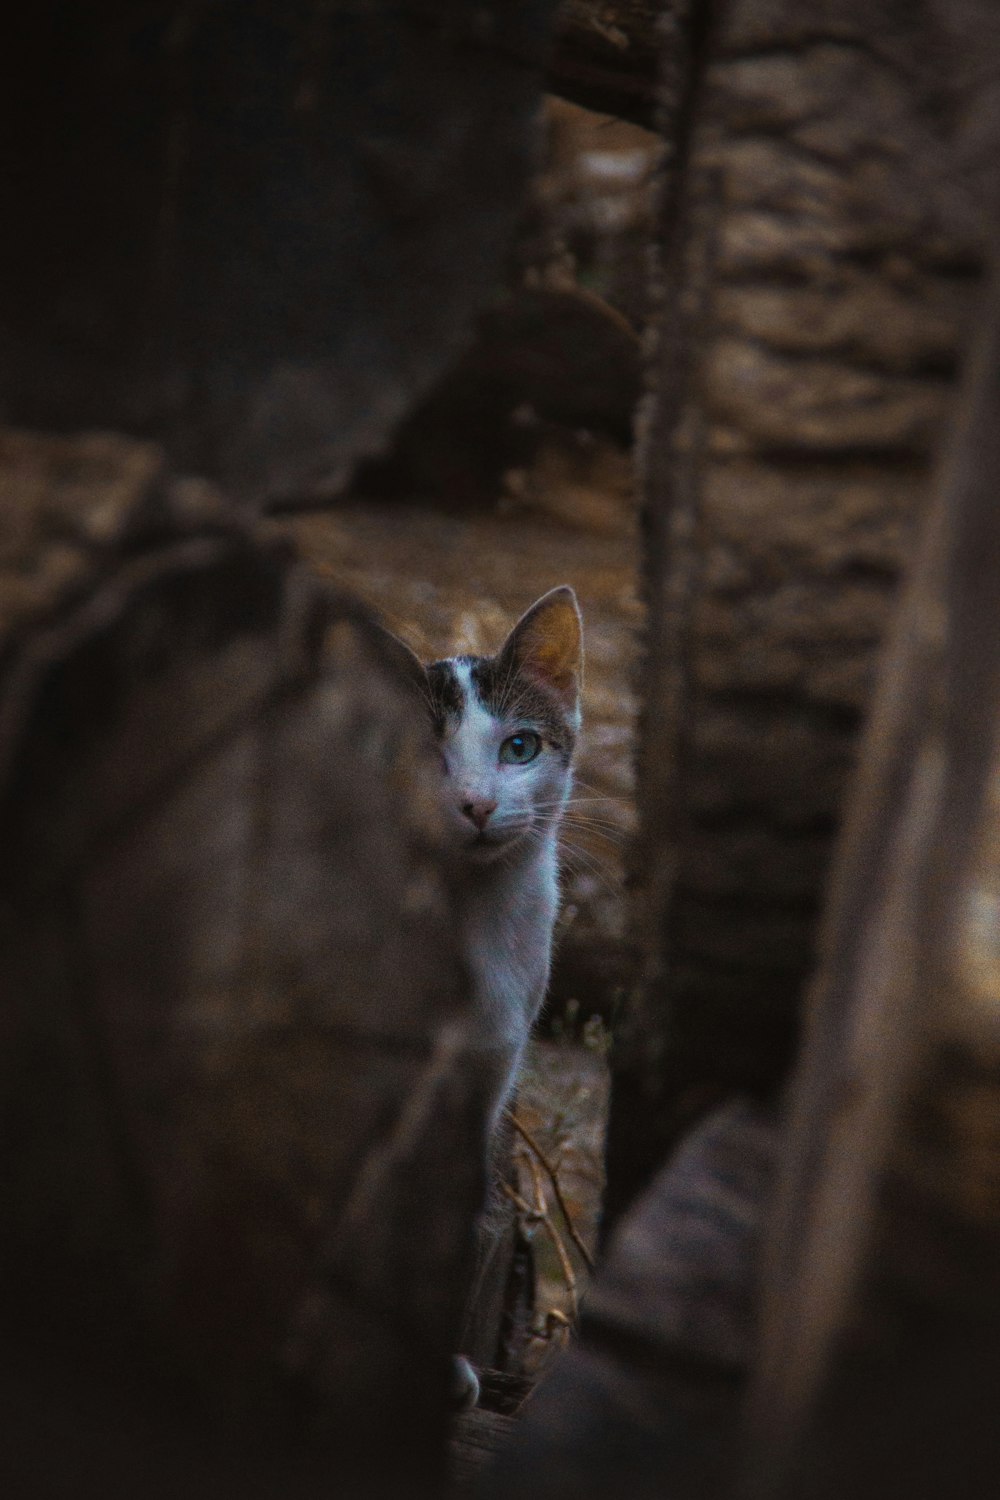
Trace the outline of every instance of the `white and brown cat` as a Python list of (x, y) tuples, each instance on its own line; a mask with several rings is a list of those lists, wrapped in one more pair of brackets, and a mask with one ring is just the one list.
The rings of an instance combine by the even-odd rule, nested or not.
[(582, 670), (582, 623), (573, 589), (563, 585), (542, 596), (518, 621), (496, 656), (454, 656), (421, 669), (441, 759), (444, 816), (455, 859), (461, 863), (465, 901), (463, 950), (473, 981), (475, 1044), (487, 1073), (491, 1123), (494, 1127), (513, 1089), (528, 1037), (547, 990), (559, 896), (558, 839), (560, 820), (571, 789), (573, 756), (580, 725), (580, 689)]
[[(473, 982), (473, 1054), (484, 1071), (480, 1081), (489, 1109), (488, 1133), (493, 1140), (504, 1108), (515, 1089), (527, 1042), (547, 991), (559, 897), (558, 839), (560, 822), (571, 789), (574, 752), (579, 731), (582, 666), (582, 622), (574, 591), (565, 585), (548, 592), (525, 613), (494, 656), (458, 656), (417, 667), (441, 758), (443, 812), (454, 855), (461, 867), (465, 909), (462, 948)], [(456, 1361), (456, 1398), (460, 1403), (474, 1401), (478, 1385), (467, 1360)]]

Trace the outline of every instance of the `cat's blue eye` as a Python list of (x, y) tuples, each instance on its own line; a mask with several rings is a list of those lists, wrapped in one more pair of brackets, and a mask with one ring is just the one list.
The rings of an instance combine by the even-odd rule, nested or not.
[(507, 738), (500, 746), (499, 759), (502, 764), (521, 765), (526, 764), (535, 759), (542, 748), (542, 739), (536, 732), (526, 730)]

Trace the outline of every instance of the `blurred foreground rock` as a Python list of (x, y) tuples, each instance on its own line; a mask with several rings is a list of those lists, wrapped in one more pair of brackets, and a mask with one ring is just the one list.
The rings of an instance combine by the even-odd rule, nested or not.
[(154, 437), (168, 448), (172, 465), (223, 479), (262, 506), (318, 480), (340, 486), (359, 459), (382, 450), (390, 432), (462, 348), (478, 312), (496, 288), (532, 161), (550, 0), (386, 0), (376, 5), (327, 5), (324, 0), (218, 0), (206, 8), (155, 0), (125, 14), (115, 0), (96, 0), (85, 10), (48, 0), (22, 12), (0, 58), (0, 187), (16, 230), (0, 243), (0, 395), (5, 421), (62, 431), (102, 426)]
[(741, 1101), (705, 1121), (621, 1222), (588, 1294), (579, 1338), (548, 1373), (476, 1492), (495, 1500), (514, 1495), (536, 1500), (604, 1500), (617, 1494), (633, 1500), (695, 1500), (727, 1492), (737, 1458), (742, 1397), (755, 1354), (760, 1232), (780, 1136), (772, 1116)]
[(439, 853), (434, 760), (420, 707), (363, 610), (310, 575), (281, 543), (246, 530), (210, 489), (172, 484), (156, 449), (114, 438), (48, 439), (12, 433), (0, 445), (0, 494), (13, 521), (0, 557), (3, 634), (0, 644), (0, 1211), (5, 1225), (0, 1394), (6, 1416), (0, 1477), (5, 1494), (225, 1495), (274, 1493), (366, 1496), (433, 1493), (443, 1471), (448, 1357), (458, 1337), (474, 1214), (483, 1194), (483, 1114), (463, 1068), (465, 989), (454, 944), (456, 900)]
[(1000, 1380), (1000, 1018), (1000, 823), (998, 817), (1000, 662), (997, 604), (1000, 569), (1000, 434), (1000, 282), (995, 265), (963, 387), (960, 414), (896, 620), (839, 856), (795, 1087), (789, 1148), (779, 1182), (762, 1316), (763, 1346), (749, 1418), (748, 1492), (758, 1500), (880, 1496), (891, 1490), (928, 1500), (954, 1489), (976, 1498), (994, 1492), (1000, 1440), (989, 1396)]

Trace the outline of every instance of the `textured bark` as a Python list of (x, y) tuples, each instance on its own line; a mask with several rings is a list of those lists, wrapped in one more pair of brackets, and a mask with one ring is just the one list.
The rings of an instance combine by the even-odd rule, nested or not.
[(293, 498), (305, 484), (341, 485), (359, 457), (381, 450), (392, 427), (462, 347), (474, 316), (495, 287), (531, 162), (550, 0), (390, 0), (331, 6), (319, 0), (265, 0), (249, 8), (235, 0), (205, 6), (156, 0), (125, 12), (111, 0), (80, 8), (45, 0), (11, 22), (0, 63), (0, 186), (15, 233), (0, 244), (0, 392), (8, 421), (60, 430), (108, 426), (165, 440), (174, 465), (223, 477), (257, 502)]
[(99, 1491), (166, 1495), (274, 1493), (366, 1495), (430, 1492), (442, 1474), (449, 1352), (457, 1346), (474, 1216), (484, 1190), (483, 1102), (471, 1096), (454, 902), (439, 856), (432, 756), (408, 682), (365, 615), (302, 570), (287, 550), (242, 531), (205, 486), (171, 486), (154, 450), (116, 440), (7, 439), (2, 483), (6, 514), (19, 520), (0, 561), (5, 609), (0, 698), (0, 994), (2, 1131), (4, 1487), (11, 1494)]
[(794, 1045), (800, 993), (813, 961), (816, 915), (878, 647), (953, 389), (955, 362), (982, 253), (971, 193), (958, 174), (952, 133), (950, 40), (932, 8), (857, 7), (844, 0), (808, 10), (776, 4), (733, 3), (710, 30), (703, 10), (664, 208), (663, 280), (669, 292), (644, 440), (649, 640), (638, 781), (646, 828), (635, 861), (645, 981), (625, 1028), (612, 1129), (611, 1199), (620, 1203), (647, 1176), (678, 1129), (714, 1095), (733, 1087), (769, 1088), (780, 1079)]

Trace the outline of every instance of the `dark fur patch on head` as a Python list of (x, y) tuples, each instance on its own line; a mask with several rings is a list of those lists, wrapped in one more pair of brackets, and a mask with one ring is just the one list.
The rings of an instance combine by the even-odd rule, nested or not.
[(524, 720), (536, 726), (542, 735), (559, 753), (564, 762), (568, 764), (575, 745), (576, 733), (556, 695), (539, 682), (522, 672), (511, 671), (510, 661), (502, 655), (493, 657), (478, 657), (462, 658), (469, 663), (471, 680), (484, 707), (496, 717)]
[(447, 659), (431, 663), (426, 670), (432, 716), (435, 732), (440, 738), (443, 734), (450, 718), (460, 718), (465, 708), (465, 694), (451, 664)]

